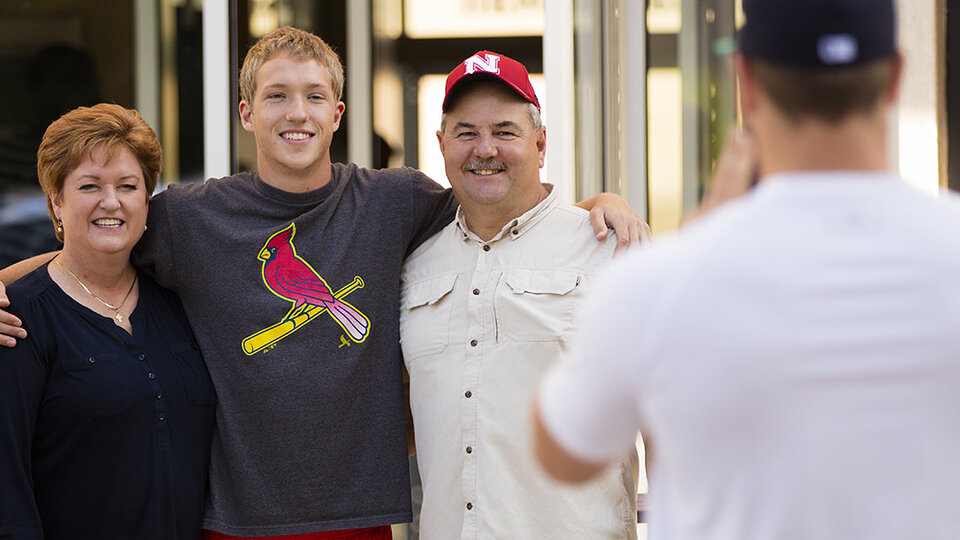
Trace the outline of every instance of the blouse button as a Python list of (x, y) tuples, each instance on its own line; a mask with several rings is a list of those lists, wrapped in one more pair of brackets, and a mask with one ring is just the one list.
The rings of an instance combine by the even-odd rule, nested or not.
[(490, 251), (490, 246), (485, 244), (482, 249), (485, 251)]
[(472, 292), (475, 295), (479, 295), (480, 293), (479, 289), (478, 288), (474, 288)]
[(474, 339), (470, 341), (470, 345), (473, 347), (475, 347), (478, 345), (478, 341), (475, 339)]
[(466, 505), (466, 508), (469, 510), (471, 510), (473, 507), (472, 503), (468, 502)]
[(464, 395), (465, 395), (466, 398), (471, 398), (472, 396), (472, 392), (468, 390), (469, 391), (466, 391)]
[(472, 452), (472, 447), (468, 446), (465, 450), (467, 454), (471, 454)]

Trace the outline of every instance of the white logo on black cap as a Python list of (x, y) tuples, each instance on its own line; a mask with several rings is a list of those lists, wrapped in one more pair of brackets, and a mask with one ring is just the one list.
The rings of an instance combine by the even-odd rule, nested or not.
[(831, 65), (849, 64), (857, 60), (859, 52), (858, 42), (854, 36), (847, 33), (841, 34), (829, 34), (821, 36), (817, 41), (818, 56), (822, 64)]

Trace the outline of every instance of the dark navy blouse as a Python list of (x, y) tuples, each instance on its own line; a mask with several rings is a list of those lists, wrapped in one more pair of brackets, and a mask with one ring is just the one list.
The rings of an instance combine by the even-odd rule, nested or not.
[(9, 286), (10, 311), (20, 317), (30, 336), (11, 349), (0, 346), (0, 538), (91, 539), (196, 539), (201, 533), (211, 437), (214, 424), (215, 392), (177, 296), (140, 273), (139, 302), (129, 319), (134, 330), (132, 335), (67, 296), (51, 279), (45, 265)]

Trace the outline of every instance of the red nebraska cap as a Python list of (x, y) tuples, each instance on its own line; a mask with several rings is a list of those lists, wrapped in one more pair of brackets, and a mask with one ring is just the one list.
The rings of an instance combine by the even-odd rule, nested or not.
[(540, 105), (531, 82), (526, 68), (519, 62), (501, 54), (487, 51), (479, 51), (465, 60), (450, 72), (446, 80), (445, 96), (442, 106), (443, 113), (447, 111), (451, 96), (454, 92), (466, 82), (478, 79), (496, 79), (502, 81), (514, 90), (524, 99), (535, 105), (539, 111)]

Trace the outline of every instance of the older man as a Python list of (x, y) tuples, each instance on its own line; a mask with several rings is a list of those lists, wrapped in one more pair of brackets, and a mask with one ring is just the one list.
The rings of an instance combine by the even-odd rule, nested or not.
[(540, 456), (555, 474), (573, 480), (587, 478), (632, 442), (638, 427), (653, 455), (650, 465), (650, 537), (660, 539), (949, 539), (960, 531), (960, 427), (955, 412), (960, 406), (960, 199), (947, 193), (937, 200), (910, 187), (887, 169), (887, 114), (896, 97), (901, 70), (892, 0), (745, 0), (745, 20), (736, 61), (744, 111), (756, 140), (760, 184), (746, 196), (717, 208), (672, 238), (639, 253), (610, 272), (582, 314), (583, 326), (572, 342), (570, 361), (546, 377), (539, 400)]
[(448, 75), (438, 138), (449, 181), (460, 203), (457, 219), (418, 248), (405, 262), (401, 293), (401, 341), (410, 383), (418, 460), (424, 488), (420, 530), (424, 538), (635, 538), (636, 451), (622, 453), (616, 467), (582, 489), (553, 482), (534, 464), (529, 410), (538, 379), (559, 354), (591, 278), (613, 255), (614, 241), (596, 242), (585, 210), (561, 204), (552, 186), (539, 182), (546, 149), (546, 131), (540, 120), (539, 103), (523, 65), (501, 54), (481, 50), (463, 62)]

